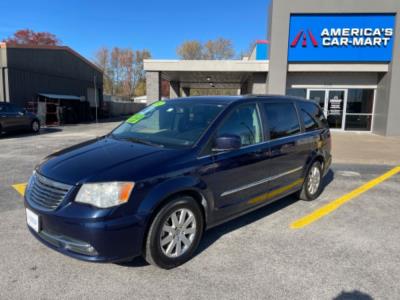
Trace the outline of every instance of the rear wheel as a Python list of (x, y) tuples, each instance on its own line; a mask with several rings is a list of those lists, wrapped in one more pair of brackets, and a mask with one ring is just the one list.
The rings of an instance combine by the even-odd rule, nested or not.
[(31, 131), (34, 133), (38, 133), (40, 130), (40, 122), (38, 120), (34, 120), (33, 122), (32, 120), (31, 127)]
[(317, 198), (320, 194), (322, 190), (322, 167), (320, 162), (319, 161), (315, 161), (311, 166), (309, 169), (301, 190), (298, 196), (301, 200), (310, 201), (311, 201)]
[(196, 201), (192, 197), (184, 196), (175, 199), (166, 204), (156, 215), (150, 227), (146, 240), (144, 255), (146, 261), (161, 268), (170, 269), (178, 266), (186, 262), (192, 257), (198, 246), (203, 232), (204, 222), (201, 209)]

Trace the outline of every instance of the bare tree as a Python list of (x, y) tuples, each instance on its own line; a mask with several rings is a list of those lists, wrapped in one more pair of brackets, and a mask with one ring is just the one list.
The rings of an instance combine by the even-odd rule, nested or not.
[(152, 56), (147, 49), (141, 50), (134, 50), (129, 48), (125, 49), (114, 47), (111, 51), (106, 48), (99, 49), (96, 53), (96, 63), (101, 67), (104, 72), (104, 91), (109, 94), (122, 96), (130, 99), (136, 95), (137, 88), (141, 88), (138, 91), (141, 95), (145, 89), (145, 76), (143, 68), (143, 60)]
[(95, 57), (95, 61), (98, 66), (103, 70), (103, 84), (104, 92), (107, 94), (112, 94), (113, 88), (112, 82), (110, 74), (110, 52), (107, 48), (103, 47), (96, 52)]
[(122, 72), (120, 80), (121, 80), (121, 94), (129, 98), (129, 99), (133, 97), (134, 95), (135, 82), (134, 75), (133, 65), (134, 59), (134, 54), (133, 50), (129, 49), (121, 49), (119, 60), (121, 68), (121, 72)]
[(204, 48), (204, 59), (215, 60), (231, 59), (234, 57), (235, 53), (231, 40), (225, 39), (220, 37), (215, 40), (210, 40), (205, 43)]
[(121, 49), (117, 47), (114, 47), (111, 52), (110, 67), (110, 73), (112, 84), (112, 90), (111, 95), (116, 95), (120, 94), (121, 86), (121, 75), (122, 71), (121, 66)]
[(203, 59), (203, 47), (201, 43), (199, 41), (195, 40), (189, 40), (191, 41), (186, 41), (180, 45), (177, 49), (177, 53), (180, 58), (186, 60), (196, 60)]
[(231, 59), (235, 56), (235, 52), (231, 40), (223, 38), (218, 38), (216, 39), (207, 41), (204, 45), (200, 42), (196, 40), (186, 41), (180, 45), (177, 49), (177, 54), (181, 59), (188, 60), (202, 60), (200, 59), (214, 60)]
[[(135, 96), (144, 95), (145, 93), (145, 83), (146, 83), (145, 79), (144, 64), (144, 60), (147, 59), (151, 58), (151, 54), (149, 50), (145, 49), (141, 50), (136, 50), (135, 53), (134, 60), (133, 73), (134, 77), (133, 78), (134, 80), (133, 85), (135, 89)], [(137, 89), (140, 85), (141, 89)]]

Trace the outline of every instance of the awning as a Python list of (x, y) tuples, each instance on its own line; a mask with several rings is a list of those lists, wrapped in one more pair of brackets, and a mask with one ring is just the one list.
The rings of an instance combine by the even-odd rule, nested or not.
[(80, 101), (81, 99), (81, 97), (72, 95), (65, 95), (55, 94), (39, 93), (38, 95), (51, 99), (69, 100), (75, 100)]

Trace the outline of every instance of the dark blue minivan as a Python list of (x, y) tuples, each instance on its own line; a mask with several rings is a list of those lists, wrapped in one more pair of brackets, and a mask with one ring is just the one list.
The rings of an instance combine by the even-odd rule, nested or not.
[(180, 265), (192, 257), (198, 246), (204, 230), (258, 208), (288, 195), (296, 193), (300, 199), (313, 200), (321, 193), (323, 177), (327, 172), (331, 162), (330, 132), (325, 117), (319, 106), (310, 101), (282, 96), (239, 96), (235, 97), (192, 97), (156, 102), (131, 117), (106, 136), (89, 141), (58, 152), (50, 156), (36, 168), (28, 184), (25, 199), (28, 229), (44, 244), (64, 254), (88, 261), (111, 262), (127, 260), (142, 254), (148, 262), (167, 269)]

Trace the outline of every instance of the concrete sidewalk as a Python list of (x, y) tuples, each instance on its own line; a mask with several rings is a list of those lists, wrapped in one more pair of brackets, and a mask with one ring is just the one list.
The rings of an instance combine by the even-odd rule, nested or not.
[(332, 148), (333, 162), (336, 163), (371, 164), (400, 165), (400, 137), (385, 137), (367, 133), (334, 132), (332, 132)]

